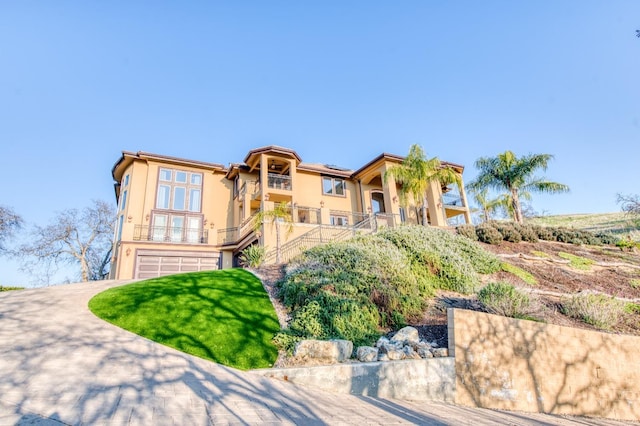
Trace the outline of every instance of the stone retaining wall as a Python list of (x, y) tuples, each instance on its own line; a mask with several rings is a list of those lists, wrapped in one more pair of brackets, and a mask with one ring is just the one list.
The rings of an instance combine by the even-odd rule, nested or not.
[(433, 358), (431, 359), (360, 363), (351, 363), (312, 367), (307, 367), (253, 370), (258, 374), (306, 386), (338, 393), (409, 400), (432, 400), (448, 402), (454, 402), (455, 377), (454, 358)]

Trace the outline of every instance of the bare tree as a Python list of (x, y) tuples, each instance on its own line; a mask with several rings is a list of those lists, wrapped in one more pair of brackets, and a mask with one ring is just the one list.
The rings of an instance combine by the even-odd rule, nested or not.
[(94, 200), (93, 204), (80, 211), (76, 209), (70, 209), (58, 213), (48, 226), (42, 227), (36, 225), (31, 233), (30, 242), (21, 246), (16, 254), (23, 259), (25, 266), (30, 267), (33, 263), (43, 265), (48, 269), (64, 264), (71, 265), (78, 265), (80, 270), (80, 279), (84, 282), (91, 280), (102, 279), (106, 276), (112, 249), (112, 241), (116, 214), (113, 205), (104, 201)]
[(640, 195), (634, 194), (624, 195), (626, 194), (617, 194), (617, 203), (621, 205), (621, 208), (623, 212), (636, 216), (640, 216)]
[(23, 219), (10, 208), (4, 206), (0, 206), (0, 254), (4, 254), (8, 251), (4, 245), (5, 241), (13, 237), (18, 229), (20, 229), (23, 223)]

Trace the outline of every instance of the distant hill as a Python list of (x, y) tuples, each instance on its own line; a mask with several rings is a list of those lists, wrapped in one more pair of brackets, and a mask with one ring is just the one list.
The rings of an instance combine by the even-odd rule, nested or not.
[(535, 217), (527, 219), (527, 222), (543, 226), (559, 226), (573, 228), (595, 232), (607, 232), (621, 237), (630, 235), (635, 239), (639, 239), (640, 235), (640, 223), (633, 221), (627, 214), (620, 212), (615, 213), (593, 214), (579, 214), (557, 215)]

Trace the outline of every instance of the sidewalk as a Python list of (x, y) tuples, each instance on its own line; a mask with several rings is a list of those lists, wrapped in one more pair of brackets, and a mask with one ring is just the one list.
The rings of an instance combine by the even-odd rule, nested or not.
[(621, 422), (566, 418), (465, 408), (437, 403), (420, 403), (332, 394), (299, 387), (221, 366), (160, 345), (113, 326), (93, 316), (87, 307), (87, 302), (94, 294), (121, 283), (105, 281), (96, 283), (74, 284), (38, 289), (0, 293), (0, 425), (29, 424), (55, 425), (64, 424), (120, 425), (297, 424), (364, 424), (491, 425), (495, 424), (544, 425), (621, 425)]

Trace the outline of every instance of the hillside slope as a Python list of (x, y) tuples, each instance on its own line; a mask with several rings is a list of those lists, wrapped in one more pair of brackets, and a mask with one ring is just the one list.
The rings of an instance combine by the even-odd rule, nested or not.
[(640, 239), (640, 230), (637, 223), (634, 223), (628, 215), (621, 212), (615, 213), (593, 214), (575, 214), (561, 215), (543, 216), (527, 219), (527, 223), (544, 226), (550, 226), (557, 227), (559, 226), (580, 229), (596, 233), (603, 232), (610, 233), (621, 237), (625, 237), (629, 235), (638, 237), (634, 239)]
[[(636, 335), (640, 335), (640, 260), (640, 254), (635, 251), (623, 251), (616, 247), (576, 245), (564, 243), (540, 241), (536, 243), (521, 242), (517, 243), (504, 242), (499, 245), (491, 245), (480, 243), (485, 249), (499, 256), (502, 260), (518, 267), (532, 275), (536, 282), (533, 286), (513, 274), (502, 271), (484, 278), (486, 282), (497, 281), (507, 282), (531, 292), (539, 297), (542, 311), (540, 317), (546, 322), (559, 325), (591, 329), (597, 329), (583, 322), (564, 315), (562, 309), (562, 303), (572, 296), (587, 292), (601, 293), (623, 299), (627, 304), (627, 308), (610, 332)], [(423, 323), (428, 324), (443, 324), (446, 319), (444, 313), (446, 307), (459, 307), (471, 309), (482, 309), (475, 298), (448, 293), (441, 293), (433, 302), (431, 308), (426, 314)], [(572, 265), (566, 253), (582, 260), (582, 265)]]

